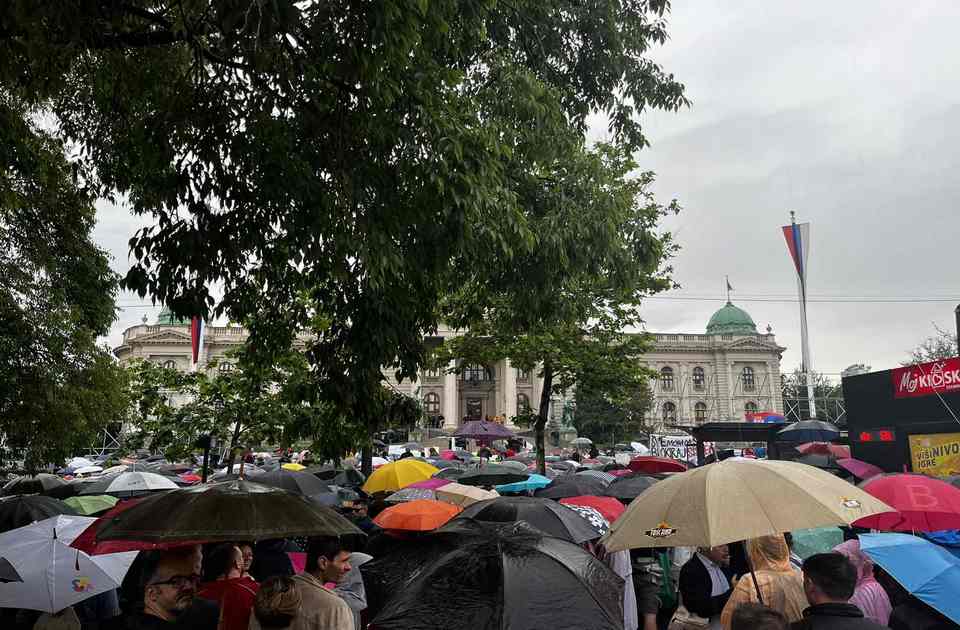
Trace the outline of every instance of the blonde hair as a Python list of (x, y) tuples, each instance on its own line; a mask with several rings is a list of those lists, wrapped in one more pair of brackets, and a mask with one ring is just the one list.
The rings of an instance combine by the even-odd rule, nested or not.
[(292, 578), (285, 576), (275, 576), (269, 578), (262, 583), (255, 597), (253, 608), (254, 614), (264, 629), (279, 629), (288, 627), (299, 614), (302, 601), (302, 597), (296, 582)]

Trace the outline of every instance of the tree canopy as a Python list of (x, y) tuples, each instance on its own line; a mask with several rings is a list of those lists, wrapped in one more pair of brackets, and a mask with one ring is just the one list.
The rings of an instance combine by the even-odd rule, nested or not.
[(957, 334), (945, 330), (935, 325), (935, 334), (926, 338), (910, 352), (908, 359), (901, 364), (905, 366), (929, 362), (959, 356)]

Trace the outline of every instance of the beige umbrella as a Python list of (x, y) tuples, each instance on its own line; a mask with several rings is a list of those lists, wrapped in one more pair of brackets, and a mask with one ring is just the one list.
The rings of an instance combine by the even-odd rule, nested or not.
[(440, 487), (435, 490), (436, 499), (442, 501), (461, 507), (465, 507), (477, 502), (498, 497), (500, 495), (495, 491), (485, 490), (477, 487), (456, 483), (451, 483)]
[(800, 529), (849, 524), (865, 516), (896, 511), (876, 498), (834, 475), (805, 464), (783, 461), (747, 460), (743, 461), (724, 461), (676, 474), (652, 486), (633, 501), (625, 513), (613, 525), (603, 541), (608, 552), (643, 547), (711, 546)]

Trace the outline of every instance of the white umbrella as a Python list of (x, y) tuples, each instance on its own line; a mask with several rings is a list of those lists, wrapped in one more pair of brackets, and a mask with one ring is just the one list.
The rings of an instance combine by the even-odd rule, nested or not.
[(90, 517), (59, 515), (0, 534), (0, 560), (5, 560), (13, 567), (22, 581), (0, 583), (0, 607), (20, 608), (54, 613), (97, 594), (117, 588), (139, 552), (130, 552), (90, 556), (68, 545), (97, 519)]
[(86, 458), (82, 457), (74, 457), (68, 462), (66, 467), (74, 470), (85, 467), (93, 466), (94, 462)]
[(104, 476), (118, 474), (127, 471), (129, 467), (126, 465), (117, 465), (104, 469), (102, 472)]
[(639, 442), (631, 442), (630, 444), (634, 451), (640, 453), (638, 454), (645, 455), (650, 453), (649, 448), (643, 444)]
[(376, 457), (372, 457), (372, 466), (377, 467), (375, 466), (380, 466), (388, 464), (389, 462), (388, 460), (381, 457)]
[(103, 468), (99, 466), (93, 465), (78, 468), (74, 470), (74, 474), (79, 475), (95, 474), (103, 472)]
[(569, 443), (574, 446), (579, 447), (589, 446), (593, 444), (592, 440), (588, 438), (583, 437), (579, 437), (573, 440)]
[(85, 487), (80, 494), (85, 495), (96, 495), (105, 494), (121, 496), (128, 496), (148, 492), (175, 489), (179, 487), (171, 478), (160, 474), (145, 472), (125, 472), (118, 475), (101, 479)]

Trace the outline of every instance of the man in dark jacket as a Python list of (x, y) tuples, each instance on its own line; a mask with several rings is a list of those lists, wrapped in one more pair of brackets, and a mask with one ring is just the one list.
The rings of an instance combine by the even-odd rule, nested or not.
[(719, 616), (731, 594), (731, 579), (733, 574), (729, 567), (730, 556), (727, 544), (715, 547), (699, 549), (681, 569), (679, 576), (679, 589), (682, 602), (687, 611), (705, 619), (715, 619), (719, 623)]
[(822, 553), (808, 557), (803, 563), (804, 589), (810, 606), (803, 611), (804, 618), (790, 625), (792, 630), (883, 630), (887, 628), (865, 618), (858, 607), (848, 602), (855, 589), (857, 578), (857, 571), (846, 557), (838, 553)]

